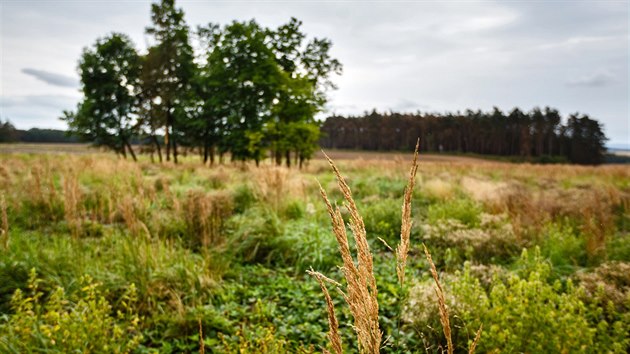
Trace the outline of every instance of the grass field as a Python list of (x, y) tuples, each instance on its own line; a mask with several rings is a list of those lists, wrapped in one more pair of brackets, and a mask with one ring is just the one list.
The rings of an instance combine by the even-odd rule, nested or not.
[[(361, 284), (370, 290), (365, 258), (359, 266), (361, 277), (348, 279), (347, 270), (352, 267), (338, 243), (340, 233), (347, 229), (350, 254), (362, 253), (361, 239), (353, 239), (350, 225), (333, 228), (318, 182), (345, 223), (357, 218), (328, 163), (319, 156), (302, 170), (244, 164), (203, 166), (191, 155), (180, 165), (128, 161), (73, 145), (49, 154), (27, 154), (38, 147), (0, 149), (0, 353), (132, 352), (143, 353), (201, 352), (226, 353), (338, 352), (334, 341), (329, 341), (329, 311), (334, 308), (343, 352), (358, 352), (365, 334), (358, 314), (376, 321), (382, 340), (367, 352), (468, 352), (481, 325), (477, 352), (572, 353), (626, 353), (630, 348), (630, 168), (611, 165), (597, 167), (511, 164), (461, 157), (421, 156), (413, 192), (409, 225), (401, 213), (413, 155), (330, 153), (350, 188), (364, 227), (377, 291), (368, 290), (373, 312), (357, 311)], [(397, 275), (400, 259), (395, 253), (405, 225), (412, 227), (403, 283)], [(317, 279), (306, 272), (312, 269), (335, 281), (349, 297), (347, 302), (333, 282), (322, 281), (330, 296), (327, 300)], [(430, 251), (444, 295), (438, 296), (423, 245)], [(449, 329), (444, 328), (445, 311)]]

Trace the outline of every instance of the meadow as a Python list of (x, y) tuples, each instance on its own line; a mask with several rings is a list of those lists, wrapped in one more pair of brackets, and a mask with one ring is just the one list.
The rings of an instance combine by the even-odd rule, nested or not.
[[(346, 227), (332, 221), (318, 182), (343, 221), (356, 220), (356, 215), (327, 160), (315, 159), (301, 170), (254, 163), (199, 164), (197, 157), (187, 157), (179, 164), (125, 161), (110, 154), (92, 152), (81, 154), (0, 154), (0, 352), (5, 353), (127, 353), (209, 352), (213, 353), (360, 352), (362, 334), (353, 310), (337, 287), (351, 294), (345, 271), (350, 267), (337, 241)], [(334, 162), (349, 187), (362, 221), (373, 262), (378, 329), (383, 335), (375, 351), (386, 353), (429, 352), (468, 352), (474, 345), (479, 353), (627, 353), (630, 349), (630, 168), (618, 165), (588, 166), (512, 164), (494, 161), (419, 159), (414, 191), (406, 196), (412, 157), (411, 153), (370, 159), (339, 159)], [(410, 234), (403, 281), (399, 279), (401, 228)], [(329, 330), (329, 311), (332, 306), (338, 320), (339, 348)], [(363, 246), (349, 236), (350, 251)], [(424, 246), (429, 250), (436, 271), (433, 275)], [(403, 205), (410, 205), (411, 212), (406, 220)]]

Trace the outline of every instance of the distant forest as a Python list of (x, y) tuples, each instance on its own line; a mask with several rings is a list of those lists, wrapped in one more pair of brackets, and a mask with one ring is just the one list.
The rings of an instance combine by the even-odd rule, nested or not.
[(321, 128), (320, 147), (327, 148), (384, 151), (413, 151), (419, 136), (421, 152), (465, 153), (517, 157), (535, 162), (569, 162), (581, 164), (599, 164), (604, 162), (606, 150), (604, 144), (607, 139), (604, 134), (600, 123), (584, 114), (571, 114), (564, 121), (558, 110), (547, 107), (543, 109), (535, 108), (528, 113), (516, 108), (507, 114), (496, 108), (490, 112), (468, 110), (463, 113), (444, 114), (426, 113), (409, 114), (372, 112), (358, 117), (333, 116), (326, 119)]
[(74, 143), (79, 142), (79, 137), (70, 135), (65, 131), (61, 130), (32, 128), (28, 130), (22, 130), (16, 129), (14, 125), (7, 120), (3, 122), (0, 118), (0, 143), (24, 142), (25, 143)]

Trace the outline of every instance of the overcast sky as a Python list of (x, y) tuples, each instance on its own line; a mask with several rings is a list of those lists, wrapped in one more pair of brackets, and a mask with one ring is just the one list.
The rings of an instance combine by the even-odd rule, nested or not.
[[(192, 27), (210, 22), (224, 24), (234, 20), (255, 19), (264, 26), (275, 27), (286, 22), (293, 16), (303, 21), (303, 29), (309, 37), (327, 37), (334, 42), (332, 54), (344, 64), (344, 74), (334, 79), (340, 89), (331, 93), (328, 114), (360, 114), (371, 109), (413, 112), (417, 110), (435, 112), (464, 110), (468, 108), (490, 110), (494, 105), (506, 111), (516, 106), (528, 110), (536, 106), (549, 106), (559, 109), (563, 116), (579, 111), (601, 121), (611, 144), (630, 144), (629, 90), (629, 1), (623, 1), (382, 1), (178, 1)], [(113, 31), (129, 34), (141, 52), (145, 51), (147, 39), (143, 29), (150, 24), (150, 1), (56, 1), (0, 0), (0, 117), (10, 119), (18, 128), (43, 127), (65, 129), (65, 124), (58, 119), (63, 109), (73, 109), (81, 98), (76, 67), (83, 47), (93, 44), (97, 38)]]

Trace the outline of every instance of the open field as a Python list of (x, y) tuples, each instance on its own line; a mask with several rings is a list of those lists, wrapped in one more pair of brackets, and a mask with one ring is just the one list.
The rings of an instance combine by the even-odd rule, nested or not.
[[(33, 154), (89, 154), (99, 152), (99, 149), (90, 147), (88, 144), (66, 144), (44, 143), (29, 144), (27, 143), (17, 143), (13, 144), (0, 144), (0, 154), (18, 153)], [(412, 154), (408, 154), (389, 152), (379, 152), (361, 151), (339, 150), (330, 149), (326, 150), (328, 155), (335, 160), (400, 160), (409, 159)], [(448, 155), (430, 154), (422, 154), (422, 162), (442, 162), (465, 163), (482, 163), (487, 161), (479, 158)], [(316, 160), (323, 160), (323, 154), (319, 150), (312, 158)]]
[[(0, 352), (19, 353), (37, 350), (49, 352), (201, 352), (236, 353), (322, 352), (329, 349), (327, 303), (318, 280), (306, 273), (312, 268), (339, 282), (345, 292), (348, 285), (339, 267), (344, 264), (325, 204), (320, 195), (318, 180), (346, 223), (353, 215), (327, 162), (318, 157), (302, 170), (240, 164), (202, 166), (195, 155), (179, 165), (124, 161), (110, 154), (94, 153), (73, 145), (64, 154), (0, 154)], [(347, 181), (363, 221), (373, 261), (373, 272), (378, 291), (378, 325), (382, 332), (381, 353), (442, 352), (452, 336), (454, 352), (467, 352), (479, 327), (484, 325), (476, 352), (626, 353), (630, 348), (630, 171), (627, 167), (511, 164), (471, 159), (421, 156), (411, 202), (411, 234), (404, 283), (399, 283), (395, 250), (400, 241), (402, 203), (412, 155), (330, 153)], [(326, 283), (338, 321), (343, 352), (359, 352), (353, 313), (333, 284)], [(451, 331), (446, 336), (440, 316), (441, 309), (422, 244), (429, 248), (442, 284)], [(347, 227), (352, 255), (356, 244)]]

